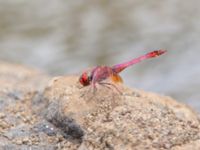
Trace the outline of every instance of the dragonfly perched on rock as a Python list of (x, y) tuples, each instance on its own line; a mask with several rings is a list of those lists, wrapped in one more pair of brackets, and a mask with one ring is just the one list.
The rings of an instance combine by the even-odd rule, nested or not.
[(138, 63), (144, 60), (149, 58), (153, 58), (161, 55), (165, 53), (167, 51), (165, 50), (155, 50), (139, 57), (131, 60), (127, 62), (121, 63), (110, 67), (108, 66), (97, 66), (88, 71), (83, 72), (79, 79), (79, 81), (83, 86), (87, 86), (92, 85), (93, 91), (93, 92), (96, 91), (96, 84), (112, 86), (116, 88), (119, 91), (115, 85), (111, 83), (105, 82), (106, 79), (110, 79), (115, 83), (120, 83), (123, 81), (119, 74), (122, 71), (126, 68), (133, 65)]

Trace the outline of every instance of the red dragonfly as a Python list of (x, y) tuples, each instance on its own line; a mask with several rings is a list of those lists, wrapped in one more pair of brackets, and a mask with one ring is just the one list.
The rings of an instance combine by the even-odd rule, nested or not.
[(156, 50), (151, 52), (150, 52), (137, 58), (131, 60), (127, 62), (115, 65), (111, 67), (107, 66), (97, 66), (93, 68), (89, 71), (87, 71), (83, 72), (79, 79), (79, 82), (84, 86), (92, 85), (93, 90), (95, 91), (96, 89), (96, 85), (97, 83), (103, 85), (109, 85), (113, 86), (117, 89), (113, 84), (105, 82), (104, 81), (109, 78), (115, 83), (117, 83), (122, 82), (122, 78), (118, 74), (126, 68), (130, 66), (140, 62), (143, 60), (150, 58), (156, 57), (161, 55), (165, 53), (167, 51), (165, 50)]

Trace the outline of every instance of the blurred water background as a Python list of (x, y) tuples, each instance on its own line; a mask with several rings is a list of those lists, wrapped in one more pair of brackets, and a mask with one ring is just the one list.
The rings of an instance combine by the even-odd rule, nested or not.
[(188, 1), (178, 0), (169, 0), (165, 1), (157, 0), (99, 0), (36, 0), (0, 0), (0, 59), (11, 62), (25, 64), (42, 69), (53, 75), (75, 74), (80, 72), (86, 68), (100, 64), (111, 65), (129, 60), (140, 55), (155, 49), (167, 49), (168, 53), (158, 58), (146, 61), (126, 70), (122, 74), (125, 83), (129, 86), (155, 92), (162, 94), (171, 96), (190, 105), (197, 110), (200, 111), (200, 48), (200, 1), (192, 0)]

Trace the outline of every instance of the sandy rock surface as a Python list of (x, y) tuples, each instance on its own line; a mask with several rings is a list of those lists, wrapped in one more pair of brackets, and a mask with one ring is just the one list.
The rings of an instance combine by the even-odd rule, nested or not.
[(125, 150), (134, 149), (138, 150), (147, 149), (161, 149), (184, 150), (191, 149), (196, 150), (200, 150), (200, 127), (198, 115), (191, 109), (187, 106), (176, 101), (169, 97), (159, 95), (135, 89), (131, 89), (121, 85), (116, 85), (123, 93), (122, 95), (112, 87), (108, 87), (97, 85), (97, 91), (93, 93), (91, 87), (82, 87), (78, 82), (78, 77), (71, 76), (55, 77), (49, 81), (50, 77), (34, 69), (30, 69), (19, 65), (14, 65), (6, 63), (0, 63), (0, 127), (0, 149), (68, 149), (91, 150), (96, 149), (119, 150), (123, 149)]

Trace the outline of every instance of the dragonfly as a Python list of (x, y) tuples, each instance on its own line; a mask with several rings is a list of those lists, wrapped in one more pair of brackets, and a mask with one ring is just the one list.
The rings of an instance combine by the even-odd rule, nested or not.
[(123, 63), (117, 64), (113, 66), (97, 66), (88, 71), (84, 71), (81, 75), (79, 79), (79, 81), (84, 87), (87, 86), (91, 85), (94, 93), (96, 90), (96, 84), (112, 86), (114, 87), (121, 93), (115, 85), (111, 83), (105, 82), (106, 79), (111, 79), (112, 82), (117, 83), (122, 83), (123, 81), (120, 75), (118, 74), (121, 72), (128, 67), (129, 67), (142, 61), (150, 58), (154, 58), (166, 53), (166, 50), (162, 50), (162, 49), (160, 50), (155, 50), (139, 57)]

